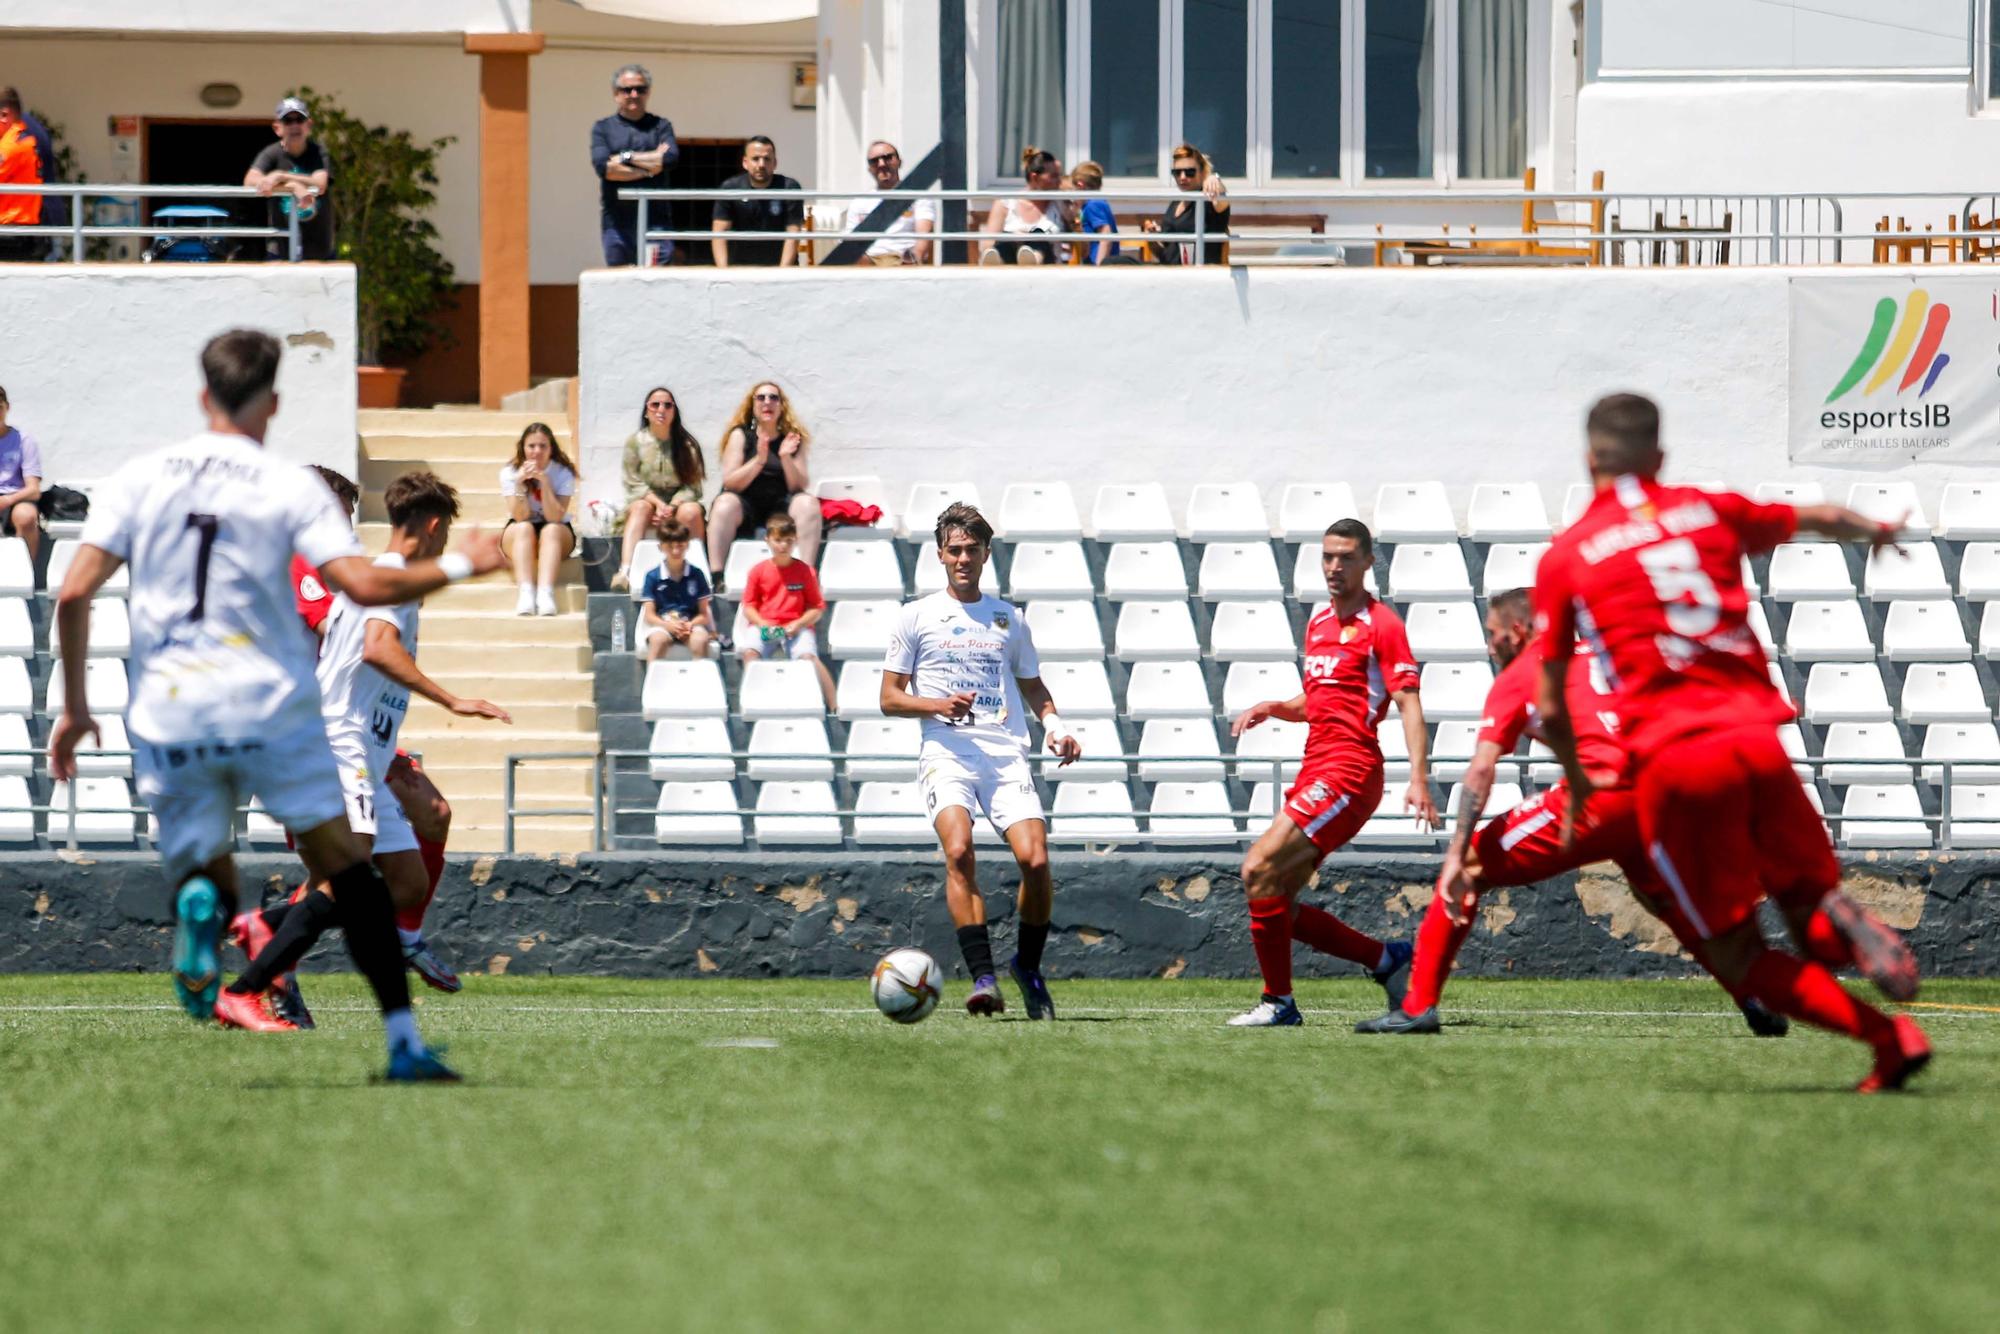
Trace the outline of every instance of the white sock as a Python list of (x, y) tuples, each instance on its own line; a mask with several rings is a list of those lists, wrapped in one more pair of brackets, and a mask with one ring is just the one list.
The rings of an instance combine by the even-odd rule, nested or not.
[(531, 580), (523, 580), (519, 582), (519, 591), (521, 594), (532, 595), (534, 586)]
[(415, 930), (410, 930), (397, 926), (397, 932), (401, 942), (406, 948), (418, 944), (422, 941), (421, 931)]
[(553, 596), (553, 584), (541, 584), (536, 587), (539, 594)]
[(383, 1017), (389, 1049), (392, 1054), (405, 1050), (423, 1050), (424, 1045), (411, 1009), (406, 1007), (384, 1013)]

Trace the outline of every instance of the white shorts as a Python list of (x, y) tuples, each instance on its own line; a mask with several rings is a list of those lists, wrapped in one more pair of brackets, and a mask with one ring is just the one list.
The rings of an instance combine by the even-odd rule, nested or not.
[(322, 723), (317, 718), (288, 734), (254, 740), (151, 742), (132, 737), (137, 793), (158, 819), (157, 846), (170, 881), (177, 883), (191, 872), (230, 850), (234, 843), (236, 807), (255, 797), (273, 819), (296, 836), (338, 817), (343, 809), (341, 781)]
[[(805, 627), (785, 639), (785, 658), (794, 660), (819, 656), (814, 628)], [(745, 650), (765, 655), (767, 651), (763, 638), (759, 635), (755, 637), (747, 637), (739, 646), (739, 651)]]
[(970, 754), (926, 747), (919, 758), (920, 784), (925, 800), (927, 816), (934, 822), (940, 809), (956, 805), (975, 815), (983, 814), (1000, 834), (1019, 821), (1045, 818), (1026, 753), (1009, 756)]
[(377, 779), (371, 765), (351, 763), (335, 754), (348, 822), (353, 833), (373, 838), (372, 856), (418, 850), (418, 842), (394, 791)]

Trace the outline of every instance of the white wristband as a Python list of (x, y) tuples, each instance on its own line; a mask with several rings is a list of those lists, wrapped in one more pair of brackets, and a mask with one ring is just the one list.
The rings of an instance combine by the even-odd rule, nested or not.
[(474, 571), (471, 559), (462, 552), (450, 552), (440, 557), (437, 562), (440, 570), (445, 576), (448, 582), (453, 583), (472, 577)]
[(1070, 737), (1071, 733), (1058, 714), (1051, 712), (1042, 719), (1045, 735), (1045, 744), (1051, 744)]

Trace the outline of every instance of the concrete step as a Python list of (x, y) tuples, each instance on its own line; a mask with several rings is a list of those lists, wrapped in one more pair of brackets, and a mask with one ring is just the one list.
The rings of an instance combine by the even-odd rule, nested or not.
[[(453, 605), (443, 598), (471, 585), (462, 585), (431, 601), (423, 613), (420, 629), (422, 643), (491, 643), (498, 640), (508, 644), (558, 645), (588, 645), (588, 633), (584, 613), (568, 612), (552, 617), (518, 617), (489, 610), (442, 610)], [(511, 610), (514, 589), (508, 584), (507, 607)]]
[(455, 642), (434, 640), (428, 633), (423, 636), (420, 651), (420, 663), (424, 670), (436, 676), (476, 676), (498, 661), (519, 672), (560, 673), (589, 672), (593, 657), (590, 645), (511, 643), (497, 632), (504, 627), (496, 627), (496, 633), (492, 638), (468, 639)]
[(551, 427), (560, 438), (568, 434), (567, 422), (558, 414), (554, 418), (547, 413), (488, 410), (468, 405), (448, 405), (427, 409), (381, 409), (359, 410), (356, 415), (357, 430), (365, 437), (374, 434), (506, 434), (510, 442), (530, 425), (539, 421)]
[[(497, 476), (489, 475), (484, 488), (459, 491), (460, 513), (457, 523), (461, 526), (476, 524), (498, 528), (510, 517), (510, 501), (499, 493)], [(384, 523), (388, 518), (379, 484), (364, 489), (361, 505), (362, 523)]]
[[(567, 805), (579, 804), (591, 800), (594, 765), (587, 761), (552, 761), (520, 766), (516, 772), (517, 791), (520, 795)], [(448, 798), (455, 794), (479, 795), (498, 790), (496, 779), (499, 770), (491, 766), (436, 765), (426, 758), (425, 771)]]
[[(497, 791), (492, 795), (451, 797), (453, 813), (453, 846), (457, 843), (456, 835), (462, 821), (467, 826), (500, 828), (503, 824), (504, 799)], [(585, 815), (543, 816), (517, 823), (517, 829), (560, 821), (574, 824), (588, 830), (591, 818), (587, 812), (591, 802), (587, 794), (579, 796), (531, 796), (517, 791), (516, 807), (524, 810), (543, 809), (569, 810), (584, 809)]]
[(545, 703), (582, 703), (591, 701), (594, 694), (594, 676), (587, 672), (552, 672), (546, 673), (462, 671), (446, 673), (430, 668), (432, 677), (454, 694), (483, 696), (511, 710), (518, 704)]
[[(546, 618), (517, 617), (514, 612), (519, 592), (518, 585), (505, 570), (480, 580), (454, 585), (443, 593), (434, 595), (429, 605), (448, 606), (455, 613), (480, 613), (491, 620), (484, 637), (505, 641), (512, 622)], [(561, 568), (558, 583), (553, 592), (560, 613), (581, 613), (587, 610), (589, 592), (582, 584), (582, 566), (572, 559)], [(587, 633), (579, 629), (575, 642), (587, 644)], [(429, 616), (427, 605), (424, 625), (427, 632)]]
[[(588, 818), (547, 817), (520, 820), (516, 827), (515, 851), (523, 853), (552, 854), (591, 851), (593, 826)], [(500, 852), (504, 846), (502, 825), (497, 820), (489, 825), (460, 825), (455, 821), (451, 832), (450, 847), (453, 852)]]
[[(555, 754), (595, 756), (601, 742), (597, 734), (576, 729), (535, 730), (522, 723), (511, 727), (484, 720), (486, 731), (445, 731), (427, 727), (420, 718), (413, 716), (399, 737), (405, 749), (421, 753), (426, 768), (434, 764), (450, 769), (478, 769), (491, 773), (490, 792), (500, 791), (505, 758), (511, 754)], [(590, 762), (586, 760), (551, 760), (527, 767)], [(441, 712), (427, 705), (425, 718)]]
[[(506, 708), (515, 721), (511, 726), (530, 731), (582, 733), (595, 742), (597, 719), (594, 703), (565, 700), (541, 702), (496, 701)], [(426, 701), (413, 698), (406, 726), (417, 736), (478, 731), (506, 732), (509, 726), (483, 717), (460, 717)]]

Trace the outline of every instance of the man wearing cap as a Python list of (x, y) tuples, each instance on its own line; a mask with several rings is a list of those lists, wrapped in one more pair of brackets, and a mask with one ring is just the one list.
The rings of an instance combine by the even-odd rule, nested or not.
[[(297, 97), (286, 97), (277, 105), (273, 127), (278, 139), (259, 153), (244, 178), (244, 184), (270, 197), (268, 226), (287, 228), (289, 213), (296, 208), (300, 217), (301, 259), (330, 261), (334, 256), (333, 216), (328, 193), (332, 162), (319, 142), (310, 136), (311, 120), (305, 103)], [(289, 258), (285, 240), (273, 240), (267, 249), (271, 258)]]

